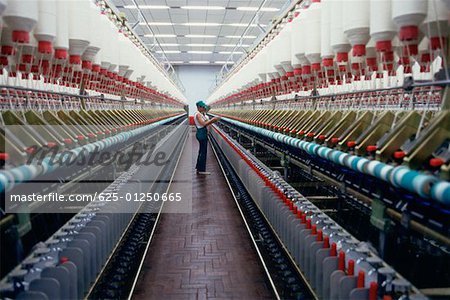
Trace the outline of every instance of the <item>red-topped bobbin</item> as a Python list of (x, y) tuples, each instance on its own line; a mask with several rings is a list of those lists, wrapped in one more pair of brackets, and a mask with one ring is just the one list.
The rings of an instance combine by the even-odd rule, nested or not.
[(438, 168), (442, 166), (445, 162), (443, 159), (439, 158), (431, 158), (429, 161), (429, 165), (434, 168)]
[(348, 141), (347, 144), (348, 147), (351, 148), (355, 146), (356, 146), (356, 141)]
[(60, 264), (63, 264), (70, 261), (68, 257), (64, 256), (60, 257), (60, 261), (59, 259)]
[(8, 59), (6, 56), (1, 56), (0, 59), (0, 65), (5, 66), (7, 66), (9, 64)]
[(311, 74), (311, 66), (309, 65), (304, 65), (306, 66), (302, 66), (302, 75), (306, 75)]
[(347, 273), (348, 276), (354, 276), (355, 264), (354, 260), (350, 259), (348, 262)]
[(53, 50), (53, 43), (50, 41), (39, 41), (38, 44), (38, 52), (42, 54), (52, 54)]
[(406, 41), (417, 40), (419, 36), (419, 30), (417, 26), (404, 26), (400, 28), (399, 37), (401, 41)]
[(81, 63), (81, 56), (79, 55), (70, 55), (69, 62), (71, 64), (76, 65), (80, 65)]
[(365, 275), (364, 271), (360, 270), (358, 273), (357, 284), (357, 288), (364, 288), (365, 284)]
[(320, 63), (314, 63), (311, 65), (311, 69), (313, 72), (317, 72), (321, 70), (321, 66)]
[(446, 38), (444, 37), (431, 37), (430, 42), (432, 50), (443, 49), (447, 43)]
[(86, 70), (92, 70), (92, 62), (90, 61), (83, 60), (82, 63), (82, 68)]
[(375, 145), (370, 145), (366, 147), (366, 151), (369, 152), (375, 152), (377, 150), (377, 146)]
[(0, 161), (4, 161), (4, 162), (9, 160), (10, 156), (8, 153), (0, 153)]
[(57, 143), (53, 142), (47, 142), (45, 146), (48, 148), (53, 148), (57, 147)]
[(366, 46), (364, 45), (354, 45), (352, 51), (353, 56), (359, 57), (360, 56), (365, 56), (366, 54)]
[(388, 40), (389, 41), (377, 41), (376, 44), (376, 50), (379, 52), (388, 52), (392, 51), (392, 42)]
[(370, 67), (372, 68), (377, 67), (377, 58), (375, 57), (370, 57), (366, 58), (366, 64)]
[(330, 256), (335, 256), (333, 257), (337, 256), (337, 247), (336, 243), (333, 242), (331, 245), (330, 250)]
[(322, 65), (325, 67), (333, 67), (334, 63), (333, 58), (325, 58), (323, 59), (322, 60)]
[(336, 56), (336, 61), (340, 63), (343, 62), (347, 62), (348, 60), (348, 53), (344, 52), (340, 52), (342, 53), (337, 53)]
[(403, 159), (406, 155), (407, 154), (403, 151), (396, 151), (393, 153), (393, 157), (396, 159)]
[(322, 230), (318, 230), (317, 233), (317, 241), (323, 241), (323, 234)]
[[(311, 224), (311, 219), (306, 219), (306, 225), (306, 229), (312, 229)], [(304, 215), (305, 217), (306, 218), (306, 215)]]
[(92, 72), (97, 73), (99, 73), (101, 69), (100, 65), (93, 65), (92, 68)]
[(404, 47), (403, 48), (403, 56), (409, 57), (410, 56), (414, 56), (418, 55), (418, 45), (414, 44), (410, 44), (412, 45), (407, 45)]
[(338, 257), (338, 269), (341, 271), (345, 271), (345, 252), (341, 251), (340, 250)]
[(25, 43), (23, 44), (29, 43), (30, 39), (30, 35), (29, 32), (23, 31), (13, 31), (12, 34), (12, 40), (17, 43)]
[(65, 49), (55, 49), (54, 58), (59, 60), (63, 60), (67, 59), (68, 55), (68, 51)]
[[(369, 300), (377, 300), (378, 298), (378, 283), (376, 282), (371, 282), (369, 288)], [(383, 300), (389, 300), (389, 296), (391, 300), (392, 299), (390, 295), (385, 295), (383, 298)]]
[(14, 52), (14, 47), (12, 46), (5, 45), (1, 46), (1, 54), (4, 55), (8, 56), (13, 55), (15, 51)]
[(27, 54), (23, 54), (22, 57), (22, 62), (25, 64), (31, 64), (33, 61), (33, 55)]

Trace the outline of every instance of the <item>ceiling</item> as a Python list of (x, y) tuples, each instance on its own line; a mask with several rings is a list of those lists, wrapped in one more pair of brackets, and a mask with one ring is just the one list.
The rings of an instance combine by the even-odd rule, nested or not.
[[(263, 0), (134, 0), (139, 7), (145, 18), (140, 15), (132, 0), (110, 0), (126, 16), (128, 21), (135, 31), (149, 48), (154, 50), (156, 57), (163, 57), (162, 51), (164, 51), (167, 58), (173, 65), (182, 64), (208, 64), (223, 65), (239, 42), (240, 38), (255, 15)], [(287, 0), (266, 0), (263, 10), (258, 13), (259, 27), (255, 24), (250, 27), (243, 40), (242, 46), (247, 49), (251, 49), (252, 44), (270, 27), (271, 20), (277, 17), (291, 1)], [(245, 53), (245, 49), (236, 49), (236, 54), (232, 55), (235, 62)], [(155, 44), (152, 30), (162, 48), (151, 48)], [(151, 31), (147, 28), (146, 24), (150, 27)]]

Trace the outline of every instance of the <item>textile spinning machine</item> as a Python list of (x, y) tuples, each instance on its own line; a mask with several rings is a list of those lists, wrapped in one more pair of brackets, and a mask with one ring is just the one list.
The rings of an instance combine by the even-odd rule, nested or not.
[[(447, 298), (449, 285), (450, 207), (450, 103), (448, 42), (449, 38), (449, 1), (351, 1), (315, 0), (295, 3), (250, 53), (235, 66), (210, 96), (211, 115), (223, 117), (213, 134), (224, 150), (234, 169), (271, 225), (314, 296), (320, 299), (398, 299)], [(385, 277), (387, 265), (392, 275)]]
[[(121, 266), (131, 275), (137, 266), (123, 261), (143, 253), (143, 248), (131, 241), (138, 235), (140, 239), (147, 238), (148, 228), (153, 226), (160, 204), (147, 205), (110, 200), (108, 195), (122, 195), (134, 193), (165, 192), (166, 184), (154, 185), (157, 179), (169, 182), (181, 149), (179, 143), (186, 137), (185, 99), (172, 77), (160, 65), (114, 7), (103, 1), (3, 0), (0, 4), (1, 27), (0, 58), (0, 131), (1, 253), (0, 299), (80, 299), (88, 296), (98, 298), (112, 296), (105, 285), (117, 282), (111, 279), (118, 266), (117, 257), (121, 257)], [(163, 152), (167, 157), (165, 165), (155, 165), (148, 162), (162, 160), (156, 155)], [(78, 197), (76, 201), (59, 201), (69, 195)]]

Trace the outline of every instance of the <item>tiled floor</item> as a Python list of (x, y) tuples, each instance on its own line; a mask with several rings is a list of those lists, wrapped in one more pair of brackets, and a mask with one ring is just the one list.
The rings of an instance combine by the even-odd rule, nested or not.
[[(266, 284), (263, 269), (253, 248), (246, 229), (211, 148), (208, 149), (208, 161), (207, 168), (214, 175), (204, 176), (197, 176), (191, 165), (195, 166), (195, 160), (199, 146), (192, 131), (187, 142), (193, 145), (192, 153), (186, 150), (183, 154), (174, 179), (182, 180), (189, 176), (193, 177), (192, 214), (169, 213), (163, 215), (146, 258), (133, 299), (263, 299), (274, 298)], [(194, 160), (192, 165), (189, 159)]]

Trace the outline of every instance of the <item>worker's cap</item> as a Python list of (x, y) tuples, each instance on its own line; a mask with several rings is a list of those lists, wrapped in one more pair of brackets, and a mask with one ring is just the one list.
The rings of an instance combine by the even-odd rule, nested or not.
[(196, 106), (199, 107), (207, 108), (207, 104), (203, 101), (198, 101), (197, 103), (196, 101)]

